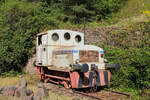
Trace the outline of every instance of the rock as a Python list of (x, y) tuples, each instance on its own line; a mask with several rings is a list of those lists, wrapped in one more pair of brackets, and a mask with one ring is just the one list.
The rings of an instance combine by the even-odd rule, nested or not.
[(32, 90), (28, 89), (21, 88), (17, 88), (15, 92), (15, 96), (17, 97), (21, 97), (30, 96), (34, 94)]
[(39, 100), (43, 97), (48, 97), (49, 95), (47, 89), (45, 88), (43, 83), (39, 83), (38, 85), (38, 89), (36, 93), (34, 98), (37, 100)]
[(48, 97), (49, 96), (48, 91), (44, 88), (39, 88), (37, 91), (36, 96), (44, 97)]
[(41, 82), (39, 83), (38, 84), (38, 88), (44, 88), (44, 84)]
[(18, 88), (26, 88), (27, 86), (27, 82), (25, 78), (23, 78), (19, 81)]
[(31, 96), (33, 93), (33, 91), (29, 89), (26, 89), (25, 91), (27, 96)]
[(35, 54), (29, 59), (28, 60), (28, 61), (26, 65), (24, 70), (26, 70), (24, 71), (30, 74), (37, 74), (37, 68), (33, 66), (33, 62), (36, 61), (36, 55)]
[(15, 96), (19, 97), (28, 96), (26, 94), (27, 82), (25, 78), (23, 78), (19, 81), (18, 86), (18, 87), (15, 92)]
[(7, 87), (4, 87), (0, 88), (0, 93), (5, 96), (14, 96), (16, 88), (15, 86), (11, 86)]
[(42, 99), (38, 96), (35, 96), (34, 95), (33, 100), (40, 100)]
[[(34, 100), (33, 97), (34, 94), (32, 90), (28, 89), (27, 88), (27, 82), (25, 78), (23, 78), (19, 81), (17, 89), (15, 86), (4, 87), (0, 87), (0, 94), (4, 95), (5, 96), (13, 96), (20, 97), (21, 100)], [(42, 87), (41, 89), (43, 89)]]
[(5, 90), (3, 89), (7, 87), (0, 87), (0, 94), (2, 94), (2, 91)]
[(31, 96), (27, 96), (21, 97), (21, 100), (34, 100), (33, 95)]
[(18, 97), (22, 98), (22, 100), (33, 100), (33, 94), (34, 94), (32, 90), (28, 89), (27, 88), (27, 82), (25, 78), (23, 78), (19, 81), (18, 86), (18, 87), (15, 92), (15, 96)]
[(22, 97), (27, 96), (26, 93), (26, 89), (22, 88), (17, 88), (15, 92), (15, 96), (18, 97)]

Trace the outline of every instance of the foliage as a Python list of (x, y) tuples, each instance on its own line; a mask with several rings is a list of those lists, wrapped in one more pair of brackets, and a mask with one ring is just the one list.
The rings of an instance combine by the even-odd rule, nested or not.
[(36, 33), (38, 33), (44, 30), (47, 28), (51, 29), (52, 28), (57, 28), (59, 22), (55, 20), (57, 19), (48, 12), (51, 11), (51, 10), (44, 7), (44, 4), (39, 3), (38, 5), (34, 5), (27, 2), (21, 2), (13, 0), (14, 1), (10, 0), (11, 1), (7, 2), (0, 7), (0, 52), (0, 64), (1, 68), (0, 69), (0, 73), (14, 69), (15, 70), (22, 71), (23, 66), (25, 65), (28, 59), (34, 50), (35, 45), (33, 39), (34, 41)]
[[(143, 90), (147, 90), (150, 88), (150, 66), (149, 62), (150, 58), (150, 39), (149, 41), (150, 35), (150, 25), (149, 20), (148, 22), (138, 23), (134, 23), (127, 26), (129, 28), (126, 30), (117, 30), (109, 32), (109, 33), (113, 39), (110, 39), (111, 42), (104, 46), (105, 52), (105, 57), (111, 62), (109, 63), (114, 63), (119, 62), (121, 66), (121, 69), (117, 72), (112, 70), (112, 81), (110, 85), (111, 88), (124, 88), (129, 89), (142, 90), (141, 92), (143, 92)], [(113, 46), (112, 44), (113, 42)]]
[(98, 16), (102, 15), (103, 17), (113, 12), (117, 11), (121, 4), (127, 0), (108, 0), (107, 2), (104, 0), (75, 0), (77, 1), (71, 0), (41, 0), (37, 2), (34, 2), (37, 0), (1, 0), (0, 3), (0, 56), (0, 73), (3, 72), (9, 71), (13, 69), (14, 70), (22, 71), (23, 66), (25, 65), (28, 59), (34, 51), (35, 46), (34, 42), (36, 34), (45, 30), (50, 29), (58, 28), (63, 22), (69, 22), (80, 23), (83, 18), (83, 17), (87, 17), (88, 21), (92, 20), (97, 18), (94, 16)]
[(149, 47), (145, 48), (134, 48), (124, 49), (113, 47), (108, 47), (107, 46), (105, 55), (108, 60), (111, 63), (119, 62), (121, 65), (121, 70), (118, 72), (113, 71), (112, 76), (113, 74), (111, 86), (114, 87), (124, 87), (128, 88), (141, 89), (146, 88), (146, 89), (150, 88), (150, 70), (150, 66), (149, 62), (150, 58), (150, 49)]
[(11, 71), (5, 72), (4, 72), (0, 75), (4, 78), (5, 77), (14, 77), (18, 75), (22, 75), (26, 73), (22, 72), (20, 72), (12, 70)]
[(76, 23), (81, 23), (84, 17), (86, 17), (88, 21), (98, 20), (102, 20), (100, 19), (107, 17), (111, 14), (118, 11), (121, 6), (128, 0), (106, 0), (108, 1), (104, 0), (50, 0), (52, 1), (46, 0), (46, 3), (50, 5), (53, 8), (57, 9), (61, 9), (63, 14), (65, 15), (64, 17), (66, 21), (70, 21)]

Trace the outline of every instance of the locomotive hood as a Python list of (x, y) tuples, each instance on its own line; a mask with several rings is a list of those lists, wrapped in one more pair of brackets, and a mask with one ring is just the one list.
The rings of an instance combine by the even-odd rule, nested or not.
[(104, 53), (103, 49), (99, 47), (92, 45), (80, 45), (76, 46), (68, 47), (61, 48), (63, 47), (59, 48), (59, 47), (55, 50), (73, 50), (74, 52), (74, 53), (79, 51), (80, 50), (84, 50), (89, 51), (87, 50), (94, 51), (99, 51), (100, 53)]
[[(59, 46), (56, 50), (56, 47), (53, 52), (54, 56), (53, 56), (55, 60), (56, 61), (54, 65), (57, 66), (63, 65), (64, 66), (69, 66), (70, 64), (74, 64), (76, 63), (81, 64), (85, 64), (85, 63), (89, 65), (90, 66), (93, 64), (97, 65), (99, 68), (102, 67), (100, 68), (104, 67), (103, 57), (104, 53), (103, 49), (100, 48), (96, 46), (90, 45), (78, 45), (80, 46), (65, 47), (61, 48), (63, 47), (59, 48)], [(61, 64), (59, 64), (60, 60), (61, 62)], [(58, 61), (57, 59), (59, 59), (59, 62)], [(91, 69), (90, 67), (88, 68)]]

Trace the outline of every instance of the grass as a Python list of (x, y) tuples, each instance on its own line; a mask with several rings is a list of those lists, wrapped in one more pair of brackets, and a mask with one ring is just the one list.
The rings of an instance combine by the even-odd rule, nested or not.
[[(8, 86), (12, 85), (17, 86), (18, 83), (21, 78), (24, 77), (26, 78), (27, 82), (28, 83), (27, 88), (33, 90), (34, 92), (37, 91), (38, 87), (37, 89), (37, 84), (39, 81), (39, 79), (37, 75), (33, 75), (25, 74), (21, 76), (19, 75), (20, 76), (10, 77), (6, 77), (4, 78), (0, 77), (0, 87), (3, 86)], [(86, 98), (81, 98), (73, 96), (73, 97), (68, 94), (63, 93), (63, 95), (60, 91), (60, 93), (53, 91), (50, 90), (49, 93), (49, 98), (44, 98), (41, 100), (50, 100), (48, 99), (52, 100), (50, 99), (55, 100), (89, 100)], [(120, 88), (116, 89), (112, 89), (114, 90), (124, 92), (126, 93), (127, 91), (130, 95), (131, 93), (132, 99), (133, 100), (147, 100), (147, 98), (150, 98), (150, 97), (146, 96), (148, 97), (142, 97), (139, 95), (140, 91), (128, 88)], [(0, 95), (0, 100), (18, 100), (18, 98), (14, 97), (8, 97)]]
[[(24, 77), (26, 78), (27, 82), (28, 83), (27, 88), (33, 90), (34, 92), (37, 91), (38, 87), (37, 89), (37, 84), (39, 81), (39, 79), (37, 75), (32, 75), (26, 74), (22, 76), (9, 77), (5, 77), (5, 78), (0, 77), (0, 87), (3, 86), (8, 86), (12, 85), (17, 86), (18, 83), (21, 78)], [(48, 99), (53, 100), (90, 100), (86, 98), (81, 98), (73, 96), (73, 97), (68, 94), (63, 93), (63, 95), (60, 91), (60, 93), (53, 91), (50, 90), (49, 93), (49, 98), (44, 98), (41, 100), (50, 100)], [(146, 96), (148, 97), (142, 97), (139, 95), (140, 91), (128, 88), (120, 88), (118, 89), (112, 89), (114, 90), (124, 92), (126, 93), (127, 91), (130, 95), (131, 93), (132, 99), (133, 100), (148, 100), (146, 99), (150, 97)], [(18, 98), (14, 97), (8, 97), (0, 95), (0, 100), (18, 100)]]
[[(37, 85), (39, 81), (39, 79), (37, 75), (23, 74), (25, 75), (21, 75), (12, 77), (0, 77), (0, 87), (6, 86), (10, 86), (13, 85), (17, 87), (19, 80), (23, 77), (25, 77), (27, 81), (27, 89), (30, 89), (34, 91), (34, 93), (36, 92), (38, 88)], [(49, 91), (49, 98), (44, 98), (41, 100), (50, 100), (48, 99), (53, 100), (89, 100), (85, 98), (81, 99), (77, 98), (79, 97), (71, 97), (66, 95), (68, 94), (64, 94), (58, 93), (54, 91)], [(2, 96), (0, 93), (0, 100), (18, 100), (18, 98), (16, 97), (10, 97)]]
[(73, 97), (64, 95), (50, 91), (49, 93), (50, 97), (50, 100), (89, 100), (85, 98), (83, 98), (81, 99), (77, 97)]
[(16, 86), (18, 82), (20, 79), (19, 77), (11, 77), (1, 78), (0, 76), (0, 87), (4, 86), (8, 86), (12, 85)]

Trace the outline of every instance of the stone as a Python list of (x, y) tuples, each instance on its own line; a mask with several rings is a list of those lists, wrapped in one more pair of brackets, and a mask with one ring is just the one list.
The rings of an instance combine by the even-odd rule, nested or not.
[(30, 95), (34, 94), (32, 90), (28, 89), (25, 90), (27, 96), (32, 96)]
[(27, 82), (25, 78), (23, 78), (19, 81), (18, 88), (26, 88), (27, 86)]
[(35, 96), (34, 95), (33, 100), (40, 100), (42, 99), (38, 96)]
[(18, 97), (22, 97), (27, 96), (26, 93), (26, 89), (22, 88), (17, 88), (15, 92), (15, 96)]
[(7, 87), (0, 87), (0, 94), (2, 94), (2, 91)]
[(3, 87), (0, 89), (0, 93), (5, 96), (14, 96), (16, 88), (15, 86), (11, 86), (7, 87)]
[(44, 88), (44, 84), (41, 82), (39, 83), (38, 84), (38, 88)]
[(18, 97), (22, 98), (22, 100), (33, 100), (33, 94), (34, 94), (32, 90), (28, 89), (27, 88), (27, 82), (25, 78), (23, 78), (19, 81), (18, 86), (18, 87), (15, 92), (15, 96)]
[(37, 100), (41, 100), (41, 98), (46, 97), (50, 96), (49, 95), (47, 90), (44, 86), (44, 84), (40, 82), (38, 85), (38, 89), (35, 94), (35, 97), (33, 97)]
[(33, 95), (29, 96), (25, 96), (21, 97), (21, 100), (34, 100)]
[(24, 69), (25, 72), (33, 75), (33, 74), (37, 74), (37, 68), (33, 66), (34, 61), (36, 61), (36, 55), (35, 54), (33, 55), (32, 56), (29, 60), (28, 58), (28, 61)]
[(44, 97), (48, 97), (49, 96), (48, 91), (44, 88), (39, 88), (37, 91), (36, 96)]
[(0, 94), (1, 94), (5, 96), (14, 96), (18, 97), (22, 100), (34, 100), (34, 94), (32, 90), (28, 89), (27, 88), (27, 82), (25, 78), (23, 78), (19, 81), (17, 89), (15, 86), (4, 87), (0, 87)]
[(17, 88), (15, 92), (15, 96), (18, 97), (30, 96), (34, 94), (32, 90), (28, 89), (21, 88)]

